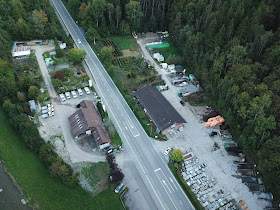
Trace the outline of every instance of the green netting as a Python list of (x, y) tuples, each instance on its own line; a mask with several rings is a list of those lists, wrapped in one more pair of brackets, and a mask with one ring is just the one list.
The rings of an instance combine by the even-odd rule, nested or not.
[(163, 43), (163, 44), (149, 45), (148, 44), (147, 49), (152, 48), (163, 48), (168, 47), (171, 45), (168, 43)]

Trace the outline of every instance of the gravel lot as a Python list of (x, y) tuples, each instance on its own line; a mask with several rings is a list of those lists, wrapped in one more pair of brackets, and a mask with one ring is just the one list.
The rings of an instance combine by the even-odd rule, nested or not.
[[(209, 128), (205, 128), (201, 120), (201, 109), (193, 107), (191, 107), (187, 102), (185, 107), (179, 103), (180, 99), (177, 95), (179, 89), (170, 84), (170, 79), (165, 76), (166, 72), (158, 65), (156, 63), (145, 49), (145, 43), (150, 42), (156, 39), (156, 35), (147, 33), (146, 38), (139, 38), (137, 41), (141, 48), (144, 56), (159, 73), (166, 82), (169, 87), (169, 90), (162, 92), (163, 94), (187, 122), (184, 126), (184, 130), (172, 137), (168, 135), (169, 139), (167, 142), (155, 141), (155, 145), (159, 152), (163, 152), (167, 147), (180, 148), (183, 152), (192, 151), (201, 163), (207, 164), (209, 173), (214, 177), (217, 182), (216, 186), (217, 190), (222, 189), (228, 197), (230, 199), (235, 199), (236, 201), (243, 199), (250, 209), (259, 210), (257, 209), (262, 209), (266, 206), (267, 202), (259, 199), (251, 193), (246, 185), (242, 183), (241, 179), (238, 179), (232, 176), (236, 174), (232, 167), (234, 160), (239, 160), (238, 157), (231, 156), (223, 149), (223, 141), (218, 137), (210, 138), (208, 134), (214, 129)], [(221, 147), (213, 152), (213, 146), (215, 142)]]

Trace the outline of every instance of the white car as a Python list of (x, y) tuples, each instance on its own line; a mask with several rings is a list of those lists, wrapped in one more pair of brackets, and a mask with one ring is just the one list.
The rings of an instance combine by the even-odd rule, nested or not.
[(77, 98), (77, 95), (75, 91), (71, 91), (72, 96), (73, 98)]
[(87, 95), (90, 94), (90, 91), (88, 87), (85, 87), (84, 89)]
[(81, 40), (79, 39), (77, 40), (78, 44), (81, 44)]
[(81, 90), (80, 88), (77, 90), (80, 96), (84, 95), (83, 94), (82, 88)]
[(48, 104), (48, 106), (47, 104), (48, 108), (53, 108), (53, 104)]
[(62, 102), (66, 100), (64, 94), (59, 94), (59, 96)]
[(72, 98), (70, 96), (70, 92), (65, 92), (66, 98), (68, 99)]
[(43, 113), (42, 118), (47, 118), (48, 116), (48, 114), (44, 114)]
[(168, 155), (170, 153), (171, 149), (171, 148), (168, 147), (164, 152), (164, 155)]
[(119, 193), (123, 187), (124, 185), (122, 182), (116, 187), (114, 192), (117, 193)]

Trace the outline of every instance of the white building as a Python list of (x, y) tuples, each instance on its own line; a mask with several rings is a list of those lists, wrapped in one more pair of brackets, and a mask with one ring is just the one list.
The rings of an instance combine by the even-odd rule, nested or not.
[(31, 53), (30, 47), (28, 46), (21, 45), (17, 45), (17, 42), (15, 42), (12, 49), (12, 56), (14, 57), (29, 56)]

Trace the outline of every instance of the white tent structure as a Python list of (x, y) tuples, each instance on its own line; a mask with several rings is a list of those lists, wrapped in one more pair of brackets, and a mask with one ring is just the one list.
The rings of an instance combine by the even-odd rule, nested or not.
[(158, 62), (160, 62), (164, 61), (164, 57), (159, 53), (154, 53), (153, 56), (154, 59), (157, 59)]

